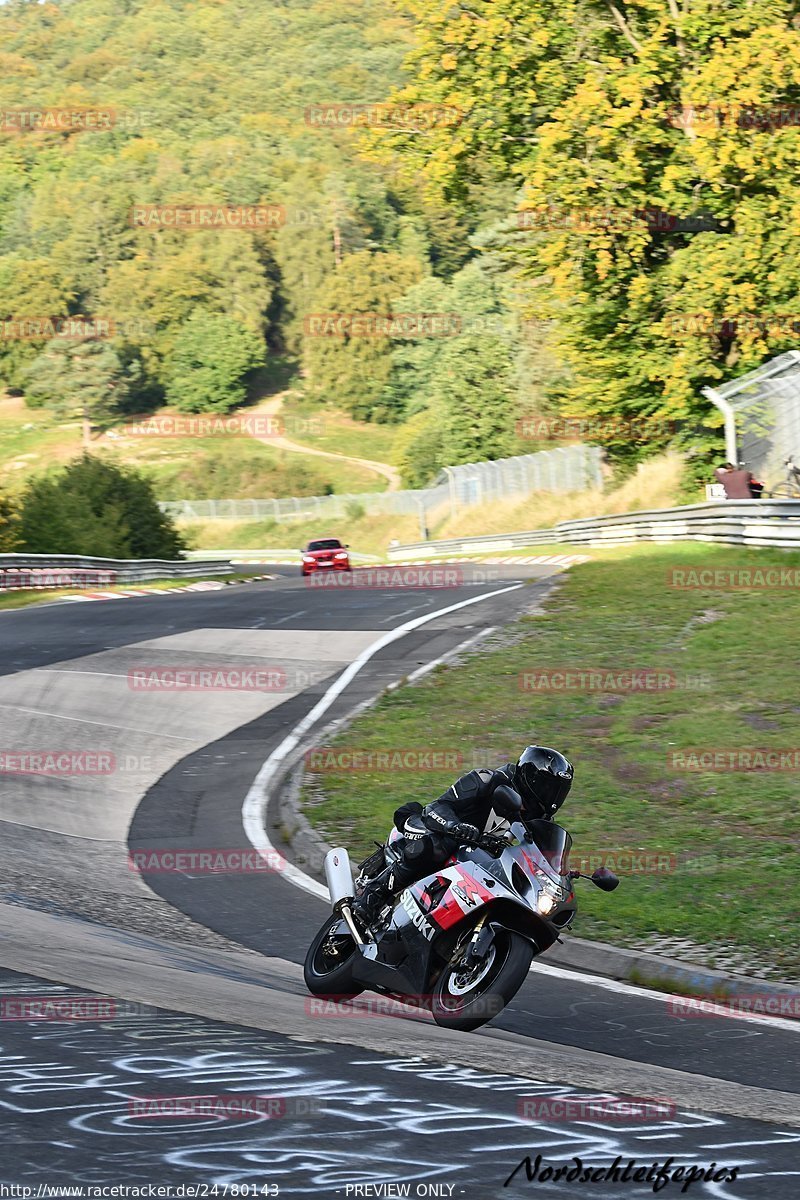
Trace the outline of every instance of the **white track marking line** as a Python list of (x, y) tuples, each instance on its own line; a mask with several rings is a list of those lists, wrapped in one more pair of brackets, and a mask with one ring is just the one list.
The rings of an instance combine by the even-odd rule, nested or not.
[(379, 623), (384, 623), (392, 620), (396, 620), (418, 610), (419, 608), (429, 606), (432, 600), (425, 600), (401, 612), (381, 619)]
[(142, 729), (104, 722), (90, 720), (85, 718), (50, 712), (0, 702), (0, 708), (8, 708), (33, 715), (40, 715), (63, 721), (69, 721), (96, 726), (109, 729), (114, 729), (172, 740), (191, 742), (195, 740), (181, 735), (171, 735), (159, 730)]
[(40, 673), (61, 673), (85, 676), (91, 678), (101, 677), (126, 679), (130, 676), (126, 674), (88, 671), (82, 671), (74, 669), (58, 668), (30, 668), (31, 672)]
[[(270, 841), (265, 826), (265, 816), (269, 799), (268, 786), (279, 765), (298, 745), (305, 734), (330, 707), (341, 693), (374, 655), (386, 646), (417, 628), (439, 617), (477, 603), (518, 589), (525, 585), (515, 584), (424, 614), (389, 631), (365, 649), (342, 673), (325, 692), (318, 702), (273, 751), (264, 763), (245, 798), (242, 810), (242, 820), (246, 835), (254, 848), (265, 858), (278, 853)], [(288, 882), (324, 900), (329, 900), (328, 889), (291, 863), (286, 862), (282, 873)]]
[(303, 615), (308, 611), (306, 610), (300, 610), (297, 612), (291, 613), (284, 617), (279, 620), (273, 622), (273, 626), (277, 626), (282, 624), (285, 622)]
[[(584, 984), (589, 983), (603, 990), (646, 998), (663, 1003), (672, 1003), (685, 998), (674, 994), (650, 990), (618, 980), (588, 974), (534, 960), (529, 972), (547, 975)], [(732, 1014), (721, 1003), (719, 1011), (713, 1015), (727, 1017), (733, 1021), (742, 1021), (772, 1028), (781, 1028), (800, 1034), (800, 1022), (768, 1015), (762, 1016), (736, 1013)], [(684, 1018), (694, 1020), (699, 1018), (693, 1015)]]

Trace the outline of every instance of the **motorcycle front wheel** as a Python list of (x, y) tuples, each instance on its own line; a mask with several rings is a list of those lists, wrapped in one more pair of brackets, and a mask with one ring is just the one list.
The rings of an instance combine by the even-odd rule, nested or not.
[(463, 1031), (470, 1031), (478, 1028), (496, 1016), (514, 996), (526, 978), (534, 953), (534, 947), (530, 941), (518, 934), (507, 930), (498, 930), (488, 952), (476, 967), (466, 970), (459, 964), (449, 964), (442, 972), (434, 988), (431, 1009), (435, 1022), (442, 1027)]
[(358, 995), (365, 989), (353, 979), (353, 969), (357, 953), (356, 943), (350, 934), (341, 932), (342, 918), (331, 915), (314, 938), (307, 953), (304, 965), (304, 980), (309, 991), (315, 996), (333, 1000), (345, 1000)]

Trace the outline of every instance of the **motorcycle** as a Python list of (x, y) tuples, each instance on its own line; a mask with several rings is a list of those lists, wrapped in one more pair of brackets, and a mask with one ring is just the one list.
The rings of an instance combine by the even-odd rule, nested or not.
[(394, 829), (383, 847), (363, 863), (354, 884), (347, 849), (331, 849), (325, 858), (325, 870), (333, 911), (310, 945), (304, 964), (305, 985), (313, 995), (331, 1000), (349, 1000), (368, 990), (428, 1009), (437, 1025), (461, 1031), (474, 1031), (502, 1011), (521, 987), (533, 959), (546, 951), (572, 923), (577, 910), (573, 882), (583, 876), (606, 892), (618, 887), (619, 880), (610, 870), (600, 867), (587, 877), (567, 866), (572, 840), (566, 829), (551, 821), (521, 818), (519, 797), (509, 789), (497, 789), (507, 792), (506, 801), (494, 800), (495, 811), (506, 818), (506, 831), (482, 835), (477, 845), (464, 846), (441, 867), (392, 898), (372, 926), (363, 928), (355, 921), (350, 903), (378, 868), (400, 860), (400, 833)]

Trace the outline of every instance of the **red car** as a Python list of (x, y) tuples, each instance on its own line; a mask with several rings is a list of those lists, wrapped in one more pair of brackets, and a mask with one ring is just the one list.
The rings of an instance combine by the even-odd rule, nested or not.
[(302, 551), (302, 563), (301, 574), (305, 577), (319, 570), (330, 571), (352, 571), (346, 544), (341, 543), (339, 539), (333, 538), (324, 538), (310, 541)]

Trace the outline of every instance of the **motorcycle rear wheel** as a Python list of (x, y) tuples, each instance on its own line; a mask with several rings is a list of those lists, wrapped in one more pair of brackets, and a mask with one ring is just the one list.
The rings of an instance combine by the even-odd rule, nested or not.
[(443, 970), (434, 988), (431, 1009), (435, 1022), (442, 1027), (463, 1031), (475, 1030), (499, 1014), (517, 992), (527, 976), (534, 953), (534, 948), (530, 941), (518, 934), (507, 930), (498, 930), (483, 967), (474, 973), (474, 979), (459, 973), (457, 966), (450, 964)]
[(321, 928), (310, 945), (304, 964), (304, 980), (308, 989), (313, 995), (330, 1000), (345, 1000), (360, 994), (365, 989), (354, 981), (352, 972), (356, 959), (357, 951), (355, 942), (350, 935), (337, 934), (332, 939), (340, 952), (335, 958), (325, 951), (325, 947), (335, 929), (341, 925), (341, 918), (331, 915)]

